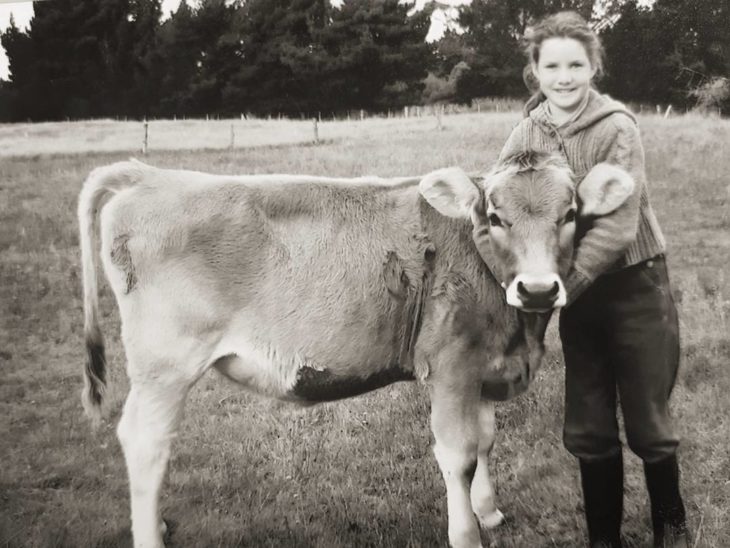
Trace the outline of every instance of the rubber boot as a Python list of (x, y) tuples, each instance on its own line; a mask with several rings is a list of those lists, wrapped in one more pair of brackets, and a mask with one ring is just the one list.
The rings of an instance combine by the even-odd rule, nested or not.
[(598, 460), (591, 460), (579, 459), (585, 511), (590, 548), (621, 548), (620, 532), (623, 510), (623, 461), (621, 453), (615, 456)]
[(685, 509), (679, 489), (679, 468), (676, 454), (659, 461), (652, 463), (644, 463), (644, 470), (651, 507), (651, 514), (655, 548), (689, 548), (691, 544), (686, 519)]

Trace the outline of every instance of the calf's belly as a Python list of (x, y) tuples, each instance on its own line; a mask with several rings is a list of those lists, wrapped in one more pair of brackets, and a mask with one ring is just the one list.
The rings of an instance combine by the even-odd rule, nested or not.
[(352, 368), (342, 371), (300, 364), (268, 363), (237, 354), (229, 354), (217, 359), (213, 364), (214, 368), (229, 379), (252, 391), (278, 399), (306, 404), (331, 401), (356, 396), (401, 381), (414, 380), (413, 372), (396, 365), (387, 366), (381, 369), (365, 368), (359, 370)]

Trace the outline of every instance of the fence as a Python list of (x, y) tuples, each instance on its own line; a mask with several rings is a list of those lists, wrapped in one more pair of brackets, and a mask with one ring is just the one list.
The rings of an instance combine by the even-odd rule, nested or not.
[[(437, 103), (429, 105), (411, 105), (400, 108), (381, 111), (372, 111), (361, 109), (338, 112), (317, 112), (314, 116), (303, 114), (291, 117), (280, 114), (260, 118), (247, 113), (242, 113), (237, 116), (241, 124), (230, 118), (222, 118), (217, 115), (207, 115), (203, 118), (173, 116), (172, 120), (151, 118), (142, 120), (141, 147), (142, 154), (147, 154), (154, 139), (152, 122), (193, 122), (197, 121), (216, 122), (228, 122), (225, 130), (228, 134), (227, 149), (234, 149), (241, 141), (242, 133), (248, 130), (241, 123), (255, 123), (262, 121), (296, 121), (304, 123), (311, 122), (310, 131), (311, 139), (304, 139), (304, 142), (321, 143), (321, 124), (329, 121), (344, 122), (362, 122), (368, 120), (417, 119), (434, 119), (434, 129), (440, 131), (445, 130), (445, 117), (452, 115), (475, 113), (506, 112), (519, 112), (523, 102), (519, 100), (498, 98), (480, 98), (473, 101), (471, 105), (465, 105), (445, 103)], [(128, 118), (116, 118), (117, 121), (129, 122)], [(219, 137), (216, 149), (221, 147)], [(221, 128), (217, 131), (225, 131)]]

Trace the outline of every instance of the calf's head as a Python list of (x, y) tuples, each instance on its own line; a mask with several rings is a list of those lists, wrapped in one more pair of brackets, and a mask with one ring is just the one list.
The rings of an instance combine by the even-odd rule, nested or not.
[(590, 217), (604, 215), (618, 208), (634, 190), (634, 180), (623, 170), (610, 164), (598, 164), (580, 181), (576, 181), (563, 156), (529, 151), (510, 157), (500, 162), (485, 175), (473, 181), (461, 168), (446, 168), (426, 175), (419, 184), (421, 194), (441, 214), (451, 217), (469, 219), (473, 225), (474, 241), (478, 251), (505, 289), (508, 304), (526, 312), (544, 312), (566, 305), (567, 299), (563, 279), (568, 272), (573, 256), (577, 216)]

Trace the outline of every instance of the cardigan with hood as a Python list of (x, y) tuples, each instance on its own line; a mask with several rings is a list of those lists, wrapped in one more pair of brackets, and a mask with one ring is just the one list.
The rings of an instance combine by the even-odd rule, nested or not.
[(554, 125), (543, 96), (538, 93), (527, 102), (523, 120), (515, 127), (504, 146), (500, 156), (501, 161), (514, 154), (528, 150), (543, 152), (557, 152), (565, 156), (579, 183), (592, 167), (602, 161), (623, 167), (635, 180), (635, 191), (618, 209), (604, 216), (578, 220), (574, 261), (565, 283), (569, 304), (602, 274), (640, 263), (664, 253), (666, 244), (660, 227), (650, 204), (644, 166), (644, 152), (634, 115), (621, 103), (591, 89), (587, 100), (579, 114), (560, 126)]

